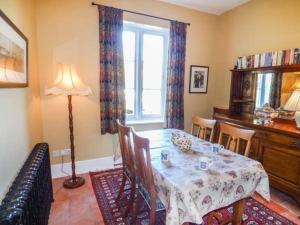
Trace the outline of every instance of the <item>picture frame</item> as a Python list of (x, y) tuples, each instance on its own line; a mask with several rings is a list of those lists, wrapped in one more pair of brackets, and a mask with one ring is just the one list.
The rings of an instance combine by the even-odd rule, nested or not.
[(207, 93), (208, 87), (209, 68), (208, 66), (204, 66), (192, 65), (190, 67), (190, 72), (189, 89), (189, 93)]
[(4, 13), (4, 12), (0, 10), (0, 88), (15, 88), (28, 87), (28, 39)]

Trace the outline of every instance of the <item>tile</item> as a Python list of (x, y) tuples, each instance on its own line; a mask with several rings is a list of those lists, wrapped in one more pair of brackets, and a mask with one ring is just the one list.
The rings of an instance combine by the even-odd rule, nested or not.
[(70, 205), (70, 201), (68, 200), (64, 200), (66, 201), (58, 202), (54, 202), (51, 207), (51, 211), (50, 213), (54, 215), (67, 214), (69, 211)]
[(91, 218), (91, 212), (88, 204), (79, 204), (81, 205), (71, 207), (70, 210), (70, 221), (74, 224), (83, 219), (90, 218)]
[(91, 208), (94, 208), (99, 209), (99, 208), (96, 197), (95, 196), (93, 192), (93, 196), (92, 194), (89, 198), (89, 204)]
[(55, 202), (59, 202), (64, 201), (69, 199), (69, 191), (67, 189), (63, 188), (60, 189), (56, 192), (54, 192), (54, 200)]
[(88, 204), (89, 202), (89, 198), (91, 197), (91, 193), (89, 192), (82, 192), (84, 193), (80, 193), (75, 195), (70, 195), (69, 198), (70, 203), (71, 207), (73, 206), (77, 206), (83, 204)]
[(283, 202), (282, 205), (285, 207), (291, 212), (299, 216), (300, 216), (300, 208), (295, 201), (291, 199), (291, 200)]
[(287, 200), (285, 199), (289, 197), (288, 196), (282, 192), (279, 191), (279, 190), (272, 188), (270, 188), (270, 192), (272, 200), (273, 200), (278, 203), (281, 203)]
[(289, 212), (286, 212), (281, 215), (283, 216), (290, 220), (296, 224), (300, 224), (300, 220), (297, 215), (294, 214)]
[(59, 179), (61, 178), (57, 179), (53, 179), (52, 183), (53, 187), (53, 192), (55, 193), (60, 189), (63, 187), (63, 179)]
[(81, 218), (81, 219), (77, 221), (72, 223), (72, 225), (94, 225), (95, 223), (95, 221), (91, 218)]
[(103, 221), (103, 217), (102, 216), (99, 208), (94, 208), (90, 209), (90, 214), (96, 223), (97, 222), (101, 222)]
[(48, 225), (67, 225), (69, 224), (69, 220), (68, 216), (64, 214), (58, 215), (56, 215), (50, 214), (49, 221)]
[(288, 211), (286, 208), (278, 204), (273, 201), (266, 203), (264, 203), (265, 206), (280, 214)]

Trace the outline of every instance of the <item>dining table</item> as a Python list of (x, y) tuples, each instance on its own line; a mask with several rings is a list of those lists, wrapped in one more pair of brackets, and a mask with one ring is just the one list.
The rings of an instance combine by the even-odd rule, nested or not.
[[(233, 205), (233, 215), (231, 221), (233, 225), (241, 224), (245, 199), (252, 196), (256, 192), (269, 202), (270, 200), (269, 177), (260, 162), (254, 160), (226, 149), (220, 148), (219, 152), (215, 153), (212, 150), (212, 143), (189, 134), (185, 131), (174, 129), (160, 129), (162, 130), (140, 131), (139, 135), (149, 139), (152, 169), (156, 188), (159, 198), (165, 207), (166, 211), (166, 225), (178, 225), (191, 223), (202, 224), (204, 216), (221, 208)], [(175, 132), (183, 137), (192, 139), (192, 144), (188, 152), (182, 151), (179, 146), (172, 142), (172, 134)], [(208, 157), (211, 161), (207, 170), (200, 169), (199, 162), (201, 157)], [(168, 163), (161, 160), (161, 155), (162, 151), (169, 152), (170, 158)]]

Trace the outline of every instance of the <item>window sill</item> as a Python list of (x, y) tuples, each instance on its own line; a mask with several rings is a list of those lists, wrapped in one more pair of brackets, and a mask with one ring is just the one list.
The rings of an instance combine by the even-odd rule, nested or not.
[(135, 121), (128, 121), (127, 120), (126, 125), (134, 125), (149, 124), (162, 124), (165, 122), (162, 120), (137, 120)]

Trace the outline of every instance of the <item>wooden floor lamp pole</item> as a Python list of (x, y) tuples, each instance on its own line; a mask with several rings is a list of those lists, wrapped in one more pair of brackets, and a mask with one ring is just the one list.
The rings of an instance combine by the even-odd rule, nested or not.
[(82, 177), (78, 177), (76, 176), (75, 167), (75, 150), (74, 143), (73, 124), (72, 105), (72, 95), (68, 95), (68, 102), (69, 120), (70, 139), (71, 156), (72, 174), (72, 176), (64, 181), (64, 187), (67, 188), (75, 188), (79, 187), (85, 183), (85, 181)]

